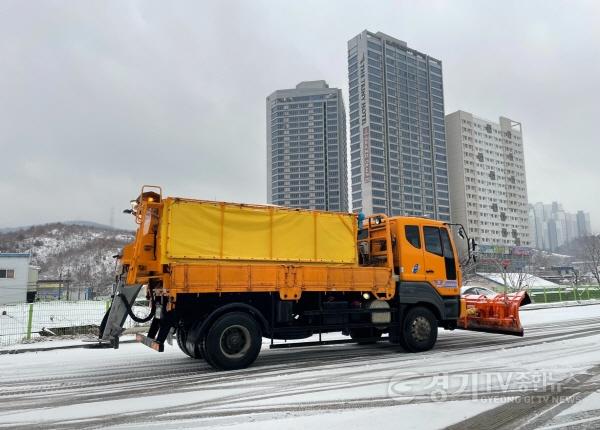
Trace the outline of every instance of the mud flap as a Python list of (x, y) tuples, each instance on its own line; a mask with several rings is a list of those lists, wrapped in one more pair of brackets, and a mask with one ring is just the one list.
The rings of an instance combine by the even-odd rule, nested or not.
[(524, 305), (532, 303), (526, 291), (522, 291), (514, 294), (499, 294), (493, 297), (489, 297), (477, 295), (467, 295), (461, 297), (461, 313), (457, 323), (457, 328), (461, 329), (494, 333), (505, 334), (520, 336), (524, 336), (524, 330), (521, 324), (519, 316), (519, 308)]
[(109, 342), (118, 349), (119, 339), (124, 330), (123, 326), (128, 315), (127, 308), (123, 300), (123, 298), (128, 302), (131, 307), (140, 290), (143, 285), (135, 285), (127, 286), (121, 281), (115, 291), (111, 305), (107, 314), (105, 323), (99, 335), (99, 340), (103, 342)]

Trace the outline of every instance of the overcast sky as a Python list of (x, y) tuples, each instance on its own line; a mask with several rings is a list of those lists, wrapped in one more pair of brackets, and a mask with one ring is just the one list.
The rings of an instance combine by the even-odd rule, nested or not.
[(143, 183), (162, 184), (167, 195), (259, 203), (266, 201), (265, 97), (276, 89), (294, 87), (299, 81), (322, 79), (343, 90), (347, 105), (347, 41), (364, 29), (382, 31), (443, 62), (446, 114), (461, 109), (496, 122), (501, 115), (523, 123), (529, 202), (558, 200), (570, 211), (590, 210), (594, 229), (600, 230), (599, 166), (600, 76), (600, 2), (508, 1), (264, 1), (165, 2), (161, 1), (44, 1), (0, 0), (0, 228), (72, 219), (109, 223), (112, 207), (116, 226), (132, 228), (132, 220), (121, 212)]

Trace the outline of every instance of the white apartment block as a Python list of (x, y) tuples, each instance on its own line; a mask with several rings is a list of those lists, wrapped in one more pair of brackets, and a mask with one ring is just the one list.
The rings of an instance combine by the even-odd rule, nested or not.
[(498, 123), (479, 118), (463, 111), (458, 111), (446, 116), (446, 132), (448, 152), (451, 210), (452, 221), (463, 224), (471, 236), (480, 244), (510, 247), (515, 246), (531, 246), (530, 238), (527, 189), (524, 160), (521, 123), (500, 116)]

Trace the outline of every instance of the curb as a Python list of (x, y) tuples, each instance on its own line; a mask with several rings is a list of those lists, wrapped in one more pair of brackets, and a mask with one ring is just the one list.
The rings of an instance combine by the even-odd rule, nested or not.
[(600, 305), (600, 301), (594, 302), (570, 302), (572, 303), (566, 302), (561, 303), (556, 301), (554, 305), (551, 303), (545, 304), (541, 304), (538, 307), (535, 303), (531, 308), (526, 306), (519, 309), (520, 312), (525, 311), (530, 311), (546, 309), (554, 309), (568, 307), (591, 306), (596, 305)]

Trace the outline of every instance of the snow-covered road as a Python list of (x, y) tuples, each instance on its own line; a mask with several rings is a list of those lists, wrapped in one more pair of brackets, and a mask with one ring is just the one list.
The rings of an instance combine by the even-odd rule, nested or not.
[(400, 347), (383, 342), (374, 346), (338, 345), (270, 351), (266, 346), (252, 368), (230, 372), (214, 372), (203, 362), (188, 358), (175, 347), (168, 347), (162, 355), (138, 344), (124, 344), (119, 350), (105, 349), (99, 350), (81, 349), (0, 356), (0, 428), (48, 428), (77, 429), (86, 427), (165, 428), (285, 429), (315, 427), (323, 428), (434, 429), (449, 427), (459, 429), (517, 429), (600, 428), (600, 305), (522, 311), (526, 333), (524, 338), (462, 331), (442, 332), (434, 351), (418, 354), (404, 353)]

